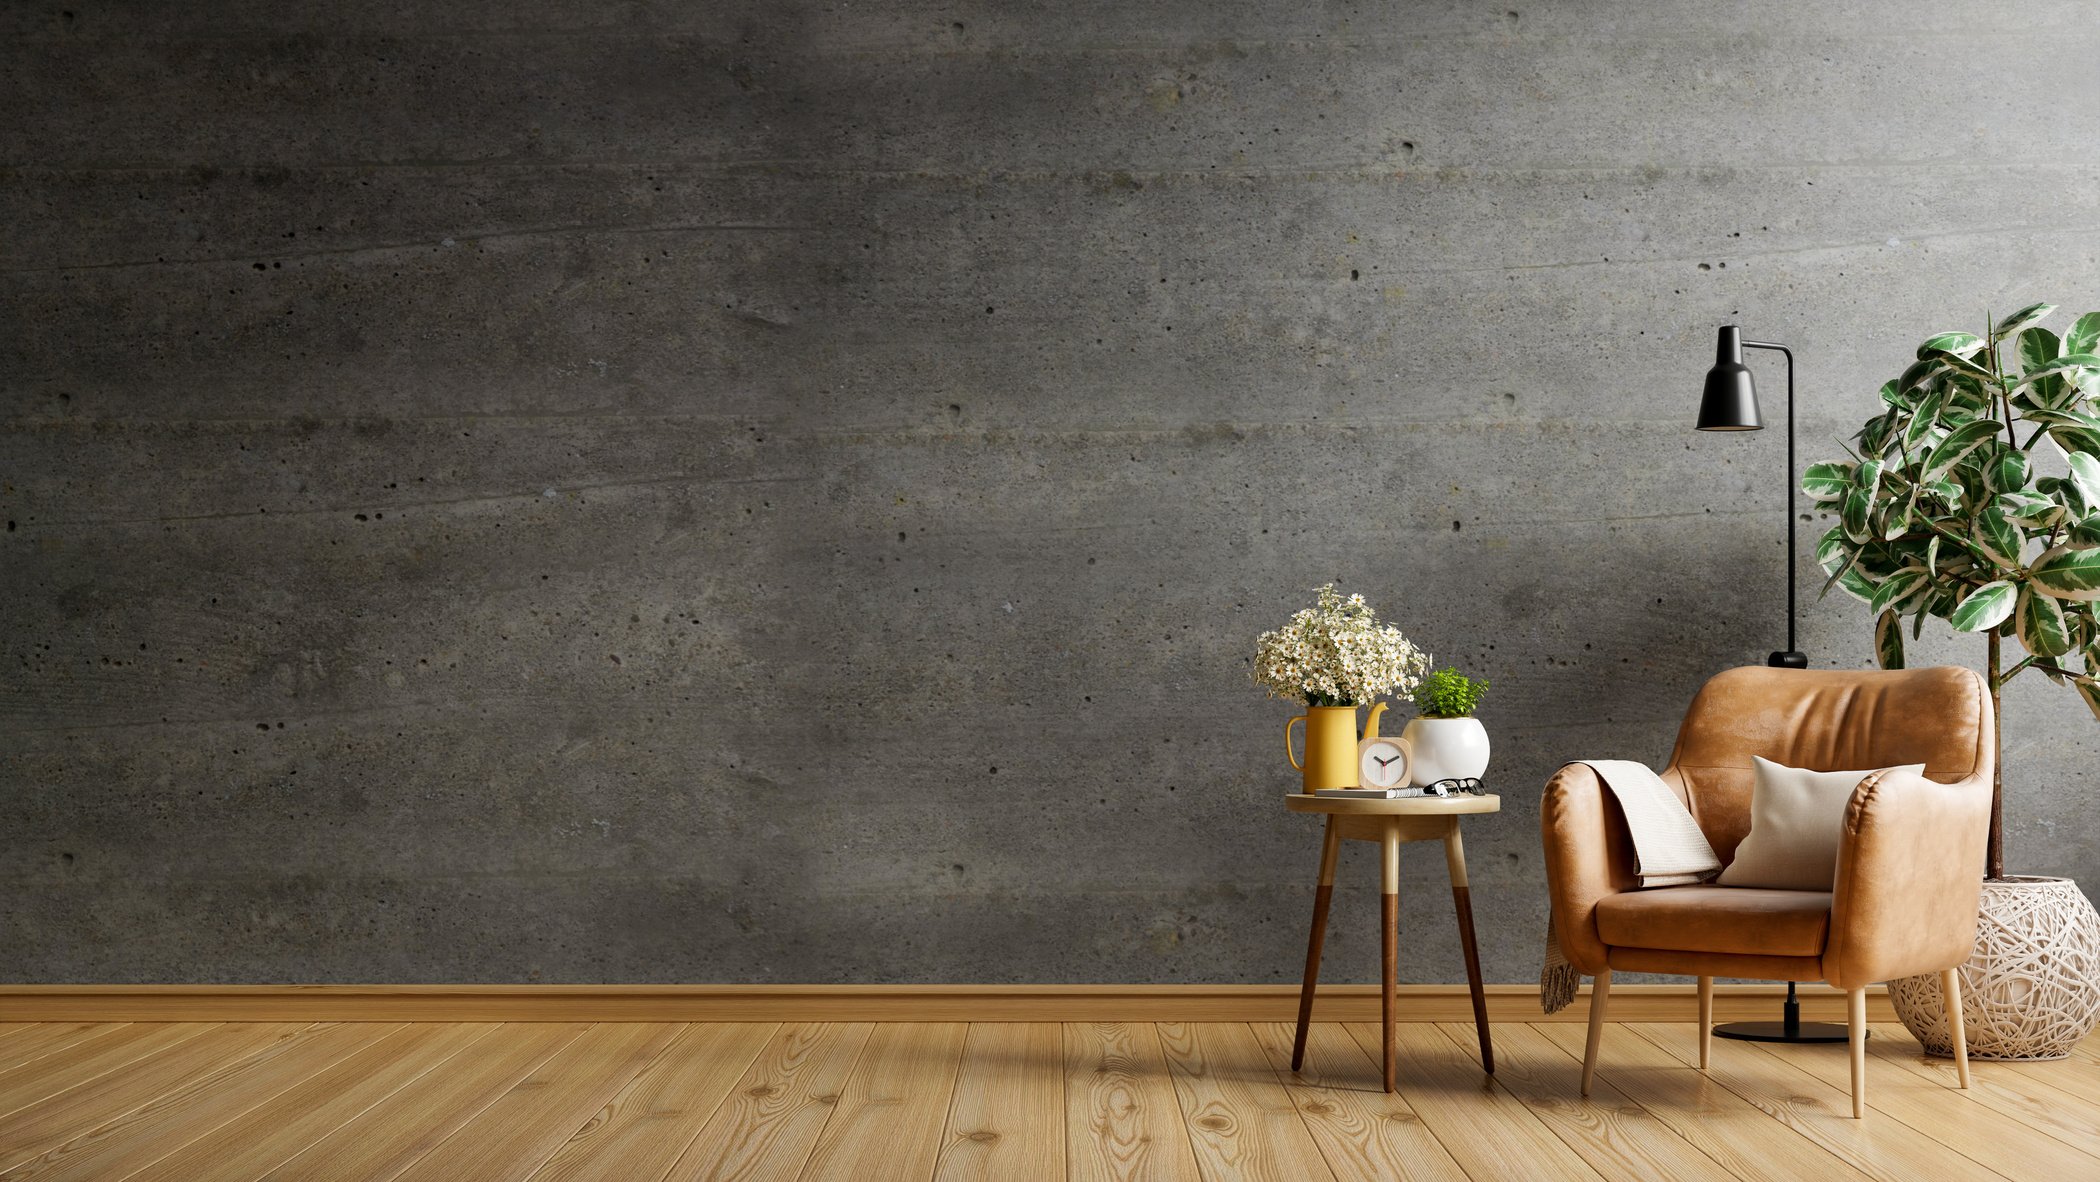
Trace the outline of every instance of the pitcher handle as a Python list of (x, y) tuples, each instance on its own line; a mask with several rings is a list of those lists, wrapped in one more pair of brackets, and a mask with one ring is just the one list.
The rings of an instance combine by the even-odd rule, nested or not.
[(1301, 715), (1289, 719), (1286, 723), (1286, 754), (1293, 768), (1302, 771), (1304, 766), (1299, 760), (1291, 744), (1291, 727), (1295, 724), (1301, 724), (1307, 722), (1307, 716)]

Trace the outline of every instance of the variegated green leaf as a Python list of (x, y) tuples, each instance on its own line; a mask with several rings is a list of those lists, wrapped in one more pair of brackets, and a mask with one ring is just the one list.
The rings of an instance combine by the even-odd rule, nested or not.
[(1872, 499), (1863, 488), (1855, 487), (1844, 497), (1840, 513), (1840, 522), (1847, 539), (1854, 542), (1864, 542), (1873, 536), (1870, 517)]
[(2020, 333), (2017, 342), (2016, 351), (2022, 372), (2038, 369), (2054, 361), (2061, 353), (2061, 343), (2057, 335), (2045, 328), (2031, 327)]
[(2052, 498), (2038, 493), (2022, 491), (2001, 494), (1979, 515), (1979, 519), (1994, 512), (2015, 523), (2032, 528), (2044, 528), (2056, 522), (2063, 514), (2063, 507)]
[(1931, 481), (1945, 475), (1958, 463), (1988, 446), (2003, 429), (2003, 424), (1991, 419), (1983, 419), (1968, 423), (1951, 432), (1932, 452), (1922, 474), (1922, 480)]
[(2071, 650), (2072, 639), (2061, 605), (2051, 597), (2037, 593), (2030, 587), (2021, 589), (2015, 611), (2015, 632), (2028, 651), (2038, 657), (2050, 658)]
[(1859, 465), (1855, 473), (1855, 482), (1857, 487), (1866, 493), (1870, 500), (1879, 494), (1882, 476), (1885, 466), (1880, 460), (1866, 460)]
[(2031, 464), (2025, 452), (2009, 449), (1994, 463), (1992, 486), (1997, 492), (2011, 492), (2025, 489), (2031, 477)]
[(1987, 631), (2001, 624), (2011, 613), (2017, 597), (2017, 591), (2011, 582), (2001, 580), (1986, 584), (1969, 593), (1955, 608), (1950, 621), (1956, 630), (1967, 632)]
[(2027, 386), (2052, 375), (2084, 370), (2100, 370), (2100, 355), (2089, 353), (2066, 354), (2047, 364), (2022, 374), (2019, 381), (2013, 384), (2014, 389)]
[(2062, 425), (2049, 427), (2049, 439), (2068, 452), (2084, 451), (2100, 454), (2100, 429)]
[(1948, 376), (1942, 385), (1948, 396), (1946, 407), (1941, 416), (1942, 425), (1953, 427), (1990, 410), (1994, 396), (1978, 378), (1967, 373)]
[(1945, 405), (1946, 397), (1942, 391), (1930, 391), (1923, 396), (1902, 434), (1902, 446), (1906, 454), (1917, 451), (1921, 443), (1931, 438), (1932, 433), (1938, 425), (1941, 412)]
[(1874, 586), (1855, 566), (1842, 571), (1831, 581), (1844, 592), (1864, 603), (1870, 601)]
[(2079, 318), (2063, 336), (2060, 350), (2061, 354), (2100, 354), (2100, 312), (2089, 312)]
[(1976, 517), (1972, 534), (1973, 540), (1996, 562), (2005, 567), (2017, 567), (2023, 543), (2023, 535), (2019, 528), (2010, 521), (1997, 504), (1985, 507)]
[(2100, 547), (2092, 547), (2060, 545), (2044, 553), (2030, 568), (2030, 576), (2035, 587), (2044, 594), (2057, 598), (2081, 601), (2100, 600)]
[(1907, 566), (1884, 578), (1869, 601), (1870, 610), (1879, 613), (1905, 613), (1919, 605), (1933, 587), (1931, 572), (1921, 566)]
[(2087, 497), (2083, 486), (2075, 482), (2066, 480), (2056, 494), (2057, 499), (2061, 502), (2065, 510), (2063, 515), (2051, 518), (2046, 524), (2053, 527), (2067, 521), (2080, 519), (2087, 515), (2094, 507)]
[(2100, 512), (2088, 515), (2072, 525), (2069, 531), (2069, 539), (2073, 544), (2100, 546)]
[(1878, 616), (1876, 628), (1876, 648), (1878, 663), (1883, 670), (1895, 670), (1904, 668), (1904, 654), (1900, 619), (1894, 612), (1884, 611)]
[(2100, 376), (2100, 370), (2074, 370), (2067, 373), (2048, 376), (2020, 393), (2015, 397), (2033, 396), (2034, 403), (2043, 410), (2075, 411), (2081, 403), (2081, 382), (2086, 382), (2089, 390), (2091, 383), (2087, 380)]
[(1890, 384), (1885, 384), (1882, 389), (1882, 400), (1893, 404), (1899, 396), (1925, 385), (1948, 367), (1936, 357), (1915, 361), (1892, 383), (1894, 390), (1890, 390)]
[(1890, 441), (1894, 435), (1898, 417), (1902, 412), (1893, 409), (1868, 421), (1858, 436), (1861, 442), (1861, 451), (1864, 457), (1877, 458), (1886, 453)]
[(1802, 491), (1812, 499), (1821, 502), (1839, 502), (1852, 486), (1855, 465), (1848, 463), (1817, 463), (1809, 466), (1804, 472), (1801, 482)]
[(2100, 457), (2088, 452), (2070, 452), (2067, 458), (2071, 476), (2087, 506), (2100, 505)]
[(2045, 303), (2037, 303), (2028, 306), (2008, 316), (1999, 322), (1993, 330), (1994, 337), (2001, 338), (2007, 337), (2044, 319), (2058, 309), (2056, 305)]
[(1840, 526), (1825, 533), (1819, 541), (1817, 551), (1817, 561), (1828, 576), (1818, 596), (1826, 596), (1833, 587), (1839, 587), (1863, 602), (1870, 600), (1874, 589), (1873, 584), (1858, 570), (1859, 550), (1847, 545)]
[(2090, 431), (2100, 431), (2100, 417), (2074, 408), (2046, 408), (2023, 416), (2026, 421), (2045, 426), (2068, 426)]
[(1880, 529), (1880, 536), (1885, 541), (1891, 541), (1907, 534), (1913, 526), (1916, 494), (1914, 489), (1911, 497), (1899, 503), (1890, 501)]
[(1939, 352), (1935, 356), (1945, 359), (1951, 372), (1947, 381), (1952, 383), (1960, 379), (1969, 379), (1979, 382), (1988, 382), (1995, 381), (1994, 375), (1977, 361)]
[(1957, 357), (1965, 358), (1983, 347), (1982, 339), (1971, 333), (1955, 331), (1936, 334), (1919, 345), (1916, 356), (1922, 361), (1937, 353), (1943, 353)]
[(1815, 550), (1815, 560), (1826, 574), (1833, 574), (1849, 558), (1849, 548), (1845, 542), (1841, 527), (1833, 527), (1818, 537)]
[(1942, 537), (1939, 533), (1935, 532), (1931, 536), (1927, 544), (1923, 564), (1927, 569), (1936, 572), (1940, 569), (1938, 559)]

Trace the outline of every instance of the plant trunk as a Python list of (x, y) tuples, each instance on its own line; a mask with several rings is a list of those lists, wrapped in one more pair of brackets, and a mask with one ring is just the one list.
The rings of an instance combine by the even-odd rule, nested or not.
[(1988, 686), (1990, 695), (1994, 742), (1994, 757), (1986, 875), (1988, 882), (2003, 879), (2002, 834), (2003, 787), (2003, 749), (2001, 695), (2001, 635), (1994, 627), (1988, 634)]

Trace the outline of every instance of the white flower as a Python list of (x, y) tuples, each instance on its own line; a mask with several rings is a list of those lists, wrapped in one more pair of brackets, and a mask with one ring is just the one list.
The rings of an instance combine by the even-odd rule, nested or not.
[(1361, 594), (1351, 594), (1345, 600), (1332, 584), (1319, 588), (1317, 606), (1296, 612), (1285, 627), (1259, 636), (1252, 678), (1272, 695), (1317, 705), (1362, 705), (1388, 693), (1409, 697), (1431, 665), (1431, 658), (1415, 647), (1395, 626), (1381, 625)]

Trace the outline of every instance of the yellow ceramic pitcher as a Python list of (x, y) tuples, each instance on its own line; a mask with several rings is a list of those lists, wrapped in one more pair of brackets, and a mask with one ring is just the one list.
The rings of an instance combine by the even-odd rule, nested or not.
[[(1359, 786), (1357, 755), (1359, 738), (1355, 726), (1356, 706), (1307, 706), (1307, 714), (1291, 718), (1286, 724), (1286, 751), (1293, 767), (1302, 772), (1305, 793), (1325, 788), (1354, 788)], [(1379, 718), (1387, 705), (1381, 702), (1372, 706), (1361, 736), (1368, 739), (1376, 735)], [(1291, 727), (1301, 723), (1305, 724), (1305, 755), (1302, 764), (1291, 742)]]

